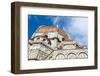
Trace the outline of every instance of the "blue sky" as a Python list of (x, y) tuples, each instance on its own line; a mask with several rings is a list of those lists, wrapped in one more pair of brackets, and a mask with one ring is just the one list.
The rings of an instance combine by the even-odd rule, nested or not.
[(71, 38), (78, 42), (80, 45), (85, 46), (83, 45), (88, 46), (88, 17), (73, 16), (58, 16), (44, 15), (28, 15), (28, 36), (30, 39), (32, 35), (36, 30), (39, 26), (43, 26), (44, 25), (49, 26), (53, 26), (54, 24), (54, 26), (58, 25), (59, 28), (61, 28), (66, 32), (70, 34)]

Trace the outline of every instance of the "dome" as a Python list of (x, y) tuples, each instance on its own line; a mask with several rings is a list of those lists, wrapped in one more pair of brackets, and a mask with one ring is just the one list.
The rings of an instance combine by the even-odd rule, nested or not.
[(65, 40), (69, 40), (70, 38), (68, 34), (69, 33), (66, 33), (63, 29), (59, 28), (56, 26), (42, 26), (38, 28), (40, 29), (36, 30), (38, 31), (36, 32), (43, 33), (47, 31), (57, 31), (60, 35), (64, 36)]

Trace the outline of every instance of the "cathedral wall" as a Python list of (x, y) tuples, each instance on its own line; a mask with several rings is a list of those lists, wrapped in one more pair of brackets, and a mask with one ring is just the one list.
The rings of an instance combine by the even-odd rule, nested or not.
[[(86, 58), (89, 57), (87, 56), (88, 54), (87, 54), (88, 52), (87, 52), (87, 49), (70, 49), (70, 50), (58, 50), (58, 51), (55, 51), (53, 52), (53, 58), (55, 60), (57, 58), (57, 59), (80, 59), (80, 58)], [(80, 57), (80, 56), (82, 56)], [(81, 54), (81, 55), (80, 55)]]

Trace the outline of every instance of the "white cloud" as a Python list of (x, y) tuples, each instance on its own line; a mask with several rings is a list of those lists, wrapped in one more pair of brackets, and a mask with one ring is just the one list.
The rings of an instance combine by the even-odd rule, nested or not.
[(87, 35), (88, 29), (88, 22), (87, 18), (72, 18), (71, 23), (72, 27), (71, 25), (70, 30), (73, 30), (75, 33), (83, 35)]
[(60, 17), (58, 16), (54, 17), (56, 18), (52, 18), (53, 25), (56, 25), (58, 27), (60, 26), (58, 25), (60, 20)]
[(86, 17), (74, 17), (76, 18), (72, 17), (70, 24), (69, 22), (70, 26), (66, 28), (68, 28), (69, 29), (65, 31), (67, 31), (72, 35), (73, 35), (75, 40), (81, 45), (87, 45), (88, 37), (88, 18)]
[(58, 15), (57, 17), (53, 18), (53, 24), (57, 24), (57, 23), (59, 19)]

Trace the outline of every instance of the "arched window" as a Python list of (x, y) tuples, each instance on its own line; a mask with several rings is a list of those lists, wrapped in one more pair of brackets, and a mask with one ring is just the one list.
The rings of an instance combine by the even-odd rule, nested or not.
[(67, 56), (68, 59), (75, 59), (76, 58), (76, 54), (72, 53), (69, 53)]
[(66, 40), (64, 39), (66, 38), (62, 38), (62, 41)]
[(46, 39), (43, 39), (44, 42)]
[(81, 58), (87, 58), (89, 56), (84, 52), (80, 52), (82, 53), (79, 53), (78, 57)]
[(65, 58), (64, 54), (61, 53), (56, 55), (56, 60), (58, 60), (65, 59)]

